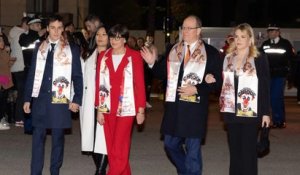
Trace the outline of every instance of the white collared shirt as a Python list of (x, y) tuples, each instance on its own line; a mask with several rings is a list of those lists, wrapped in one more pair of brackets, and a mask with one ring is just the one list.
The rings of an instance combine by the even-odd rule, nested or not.
[(190, 47), (190, 53), (192, 54), (194, 52), (196, 44), (198, 41), (199, 40), (196, 41), (191, 44), (186, 43), (188, 42), (184, 42), (185, 48), (185, 52), (186, 54), (187, 46), (188, 45), (190, 45), (189, 49)]

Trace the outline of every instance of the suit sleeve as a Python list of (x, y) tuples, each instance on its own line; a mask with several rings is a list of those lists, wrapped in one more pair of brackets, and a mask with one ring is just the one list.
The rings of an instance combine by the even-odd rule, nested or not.
[(259, 95), (261, 95), (262, 96), (260, 106), (261, 104), (261, 114), (264, 115), (270, 115), (270, 74), (268, 60), (266, 55), (264, 54), (263, 54), (257, 59), (260, 59), (260, 65), (261, 63), (260, 70), (261, 68), (260, 72), (261, 72), (258, 78), (259, 78)]
[(82, 101), (83, 89), (83, 80), (81, 64), (80, 59), (80, 50), (78, 46), (74, 45), (73, 44), (71, 48), (72, 52), (72, 79), (74, 88), (74, 92), (73, 101), (71, 102), (81, 105)]
[(156, 61), (151, 70), (155, 78), (157, 78), (161, 80), (166, 80), (167, 76), (167, 57), (164, 57), (158, 61)]
[(37, 56), (38, 49), (40, 45), (41, 44), (36, 44), (36, 46), (33, 52), (33, 55), (31, 61), (31, 65), (27, 75), (26, 80), (24, 92), (24, 102), (30, 102), (31, 100), (31, 96), (33, 88), (34, 79), (36, 66)]
[[(208, 47), (207, 52), (207, 61), (206, 70), (201, 84), (196, 85), (197, 91), (198, 91), (198, 95), (206, 95), (211, 92), (213, 91), (217, 91), (216, 92), (220, 91), (222, 84), (222, 59), (218, 51), (214, 48), (211, 47), (213, 46), (205, 46)], [(205, 76), (208, 74), (212, 74), (216, 80), (216, 82), (215, 83), (211, 83), (209, 84), (205, 82)]]

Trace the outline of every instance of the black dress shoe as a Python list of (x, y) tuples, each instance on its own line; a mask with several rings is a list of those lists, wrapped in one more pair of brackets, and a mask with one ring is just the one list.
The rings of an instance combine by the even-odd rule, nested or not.
[(278, 126), (278, 128), (286, 128), (286, 123), (284, 121), (282, 124), (281, 122)]
[(281, 129), (286, 128), (286, 123), (284, 122), (282, 123), (276, 123), (271, 126), (271, 128), (275, 129), (278, 128), (276, 129)]
[(278, 128), (279, 125), (278, 124), (274, 124), (270, 126), (273, 130), (274, 129)]

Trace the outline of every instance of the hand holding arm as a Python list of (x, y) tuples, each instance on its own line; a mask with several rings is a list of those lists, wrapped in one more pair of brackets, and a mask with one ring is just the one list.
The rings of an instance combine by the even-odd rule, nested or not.
[(216, 80), (212, 74), (207, 74), (205, 77), (205, 82), (208, 84), (216, 82)]

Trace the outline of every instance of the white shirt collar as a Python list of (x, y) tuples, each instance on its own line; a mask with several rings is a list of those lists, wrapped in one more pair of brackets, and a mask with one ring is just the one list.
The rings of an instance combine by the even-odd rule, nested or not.
[(197, 42), (198, 42), (198, 40), (194, 42), (191, 44), (186, 43), (188, 42), (184, 42), (185, 48), (186, 50), (188, 44), (189, 45), (190, 45), (189, 49), (190, 47), (190, 51), (192, 54), (194, 50)]
[(280, 38), (281, 37), (275, 37), (277, 38), (271, 39), (271, 44), (272, 42), (272, 40), (276, 43), (273, 44), (277, 44), (279, 42)]

